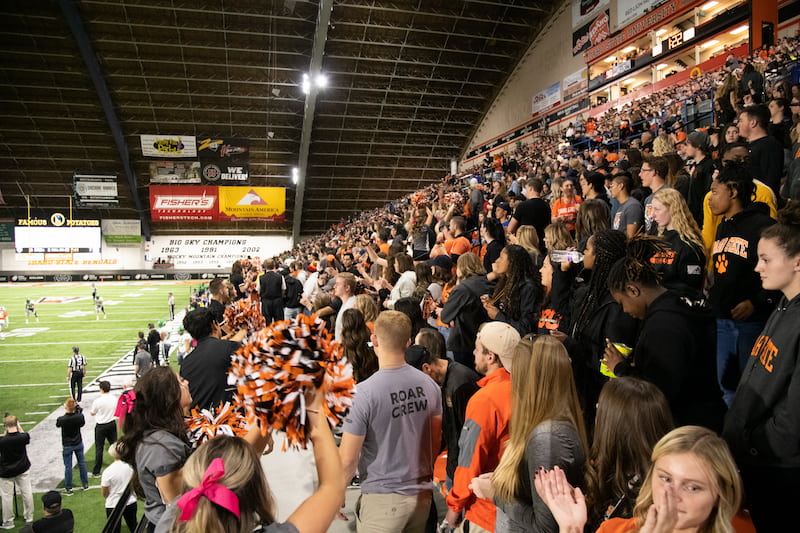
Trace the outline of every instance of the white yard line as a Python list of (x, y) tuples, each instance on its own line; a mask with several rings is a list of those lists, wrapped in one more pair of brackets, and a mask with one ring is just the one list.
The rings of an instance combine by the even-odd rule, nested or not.
[[(75, 345), (77, 341), (66, 341), (62, 342), (49, 342), (27, 343), (18, 343), (14, 344), (10, 343), (3, 343), (2, 346), (26, 346), (49, 345)], [(118, 343), (132, 343), (129, 339), (116, 341), (112, 340), (92, 341), (80, 341), (80, 344), (95, 344)]]

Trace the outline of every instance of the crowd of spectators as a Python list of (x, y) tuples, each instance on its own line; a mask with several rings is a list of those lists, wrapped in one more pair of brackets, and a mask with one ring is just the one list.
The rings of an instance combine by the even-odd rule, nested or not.
[[(800, 88), (783, 82), (799, 41), (787, 39), (740, 64), (732, 55), (723, 69), (574, 126), (569, 138), (545, 133), (505, 154), (487, 157), (474, 167), (382, 207), (357, 215), (273, 258), (237, 260), (228, 279), (211, 280), (207, 305), (189, 308), (183, 323), (196, 346), (181, 362), (180, 376), (156, 366), (138, 377), (135, 406), (127, 415), (117, 452), (135, 471), (142, 488), (149, 531), (326, 531), (343, 500), (345, 480), (357, 482), (361, 492), (356, 515), (358, 531), (437, 531), (431, 484), (435, 456), (448, 449), (444, 477), (447, 509), (444, 529), (468, 526), (467, 531), (649, 531), (698, 530), (725, 533), (748, 525), (762, 532), (781, 531), (793, 521), (792, 504), (800, 494), (799, 344), (800, 282), (800, 211), (795, 174), (797, 118), (780, 98)], [(252, 426), (246, 437), (215, 437), (192, 452), (181, 417), (186, 408), (208, 409), (234, 398), (225, 376), (232, 354), (254, 331), (231, 329), (225, 311), (244, 302), (266, 323), (311, 314), (321, 319), (353, 365), (357, 391), (336, 449), (319, 393), (304, 399), (320, 486), (285, 522), (278, 524), (257, 455), (269, 444), (260, 427)], [(730, 102), (732, 113), (718, 105), (710, 128), (700, 129), (681, 120), (685, 98), (701, 99)], [(737, 87), (726, 100), (716, 93), (735, 79)]]

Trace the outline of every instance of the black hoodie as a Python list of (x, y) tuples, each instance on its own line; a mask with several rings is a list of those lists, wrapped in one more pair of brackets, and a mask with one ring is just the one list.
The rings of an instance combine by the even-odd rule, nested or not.
[(652, 302), (647, 308), (640, 333), (630, 359), (617, 364), (613, 371), (617, 376), (635, 376), (655, 384), (664, 394), (670, 406), (676, 425), (700, 425), (716, 431), (721, 430), (725, 407), (716, 377), (716, 331), (712, 311), (702, 303), (692, 302), (667, 290)]
[(738, 462), (752, 465), (800, 468), (800, 417), (797, 412), (800, 402), (800, 299), (799, 295), (789, 301), (784, 297), (769, 318), (761, 334), (756, 341), (747, 365), (739, 383), (734, 401), (726, 418), (723, 434)]
[(757, 246), (762, 229), (776, 223), (769, 215), (769, 207), (765, 204), (758, 201), (747, 206), (744, 210), (729, 218), (722, 220), (717, 229), (713, 250), (712, 268), (714, 279), (710, 292), (710, 301), (716, 317), (724, 319), (731, 319), (731, 309), (743, 301), (750, 300), (755, 308), (753, 314), (745, 320), (751, 322), (764, 322), (772, 311), (780, 296), (779, 292), (763, 290), (759, 275), (754, 269), (758, 260)]

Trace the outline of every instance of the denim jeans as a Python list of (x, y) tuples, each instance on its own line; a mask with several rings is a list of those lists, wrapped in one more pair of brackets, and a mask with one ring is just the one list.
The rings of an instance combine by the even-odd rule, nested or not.
[(765, 323), (740, 321), (729, 319), (717, 319), (717, 378), (723, 393), (723, 399), (729, 408), (732, 404), (735, 394), (736, 387), (749, 358), (752, 349), (758, 336), (763, 329)]
[(69, 490), (72, 489), (72, 455), (75, 454), (77, 460), (81, 482), (83, 487), (88, 487), (88, 474), (84, 457), (84, 447), (83, 442), (75, 446), (64, 446), (62, 454), (65, 468), (65, 489)]

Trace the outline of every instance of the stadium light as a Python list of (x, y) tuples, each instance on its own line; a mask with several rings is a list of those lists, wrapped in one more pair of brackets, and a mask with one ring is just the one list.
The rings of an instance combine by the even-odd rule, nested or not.
[(746, 31), (749, 29), (749, 25), (743, 25), (734, 29), (729, 32), (732, 35), (737, 35)]
[(720, 4), (719, 3), (718, 1), (711, 0), (713, 1), (708, 2), (701, 7), (701, 10), (706, 11), (707, 11), (716, 6)]
[(663, 28), (656, 31), (656, 36), (660, 36), (665, 34), (669, 31), (668, 30)]
[(701, 48), (705, 49), (713, 46), (717, 44), (719, 44), (719, 40), (713, 39), (711, 40), (706, 42), (700, 45), (702, 47)]
[(657, 71), (658, 70), (662, 70), (668, 67), (668, 64), (666, 63), (662, 63), (656, 66)]
[(292, 180), (293, 184), (297, 184), (299, 180), (299, 168), (295, 167), (293, 167), (292, 172)]
[(636, 50), (636, 47), (634, 46), (629, 46), (621, 50), (621, 52), (626, 54)]
[(614, 56), (610, 56), (604, 60), (605, 62), (610, 63), (615, 61), (616, 59), (616, 57)]
[(311, 89), (311, 83), (308, 74), (303, 73), (303, 79), (301, 87), (304, 94), (309, 94)]

